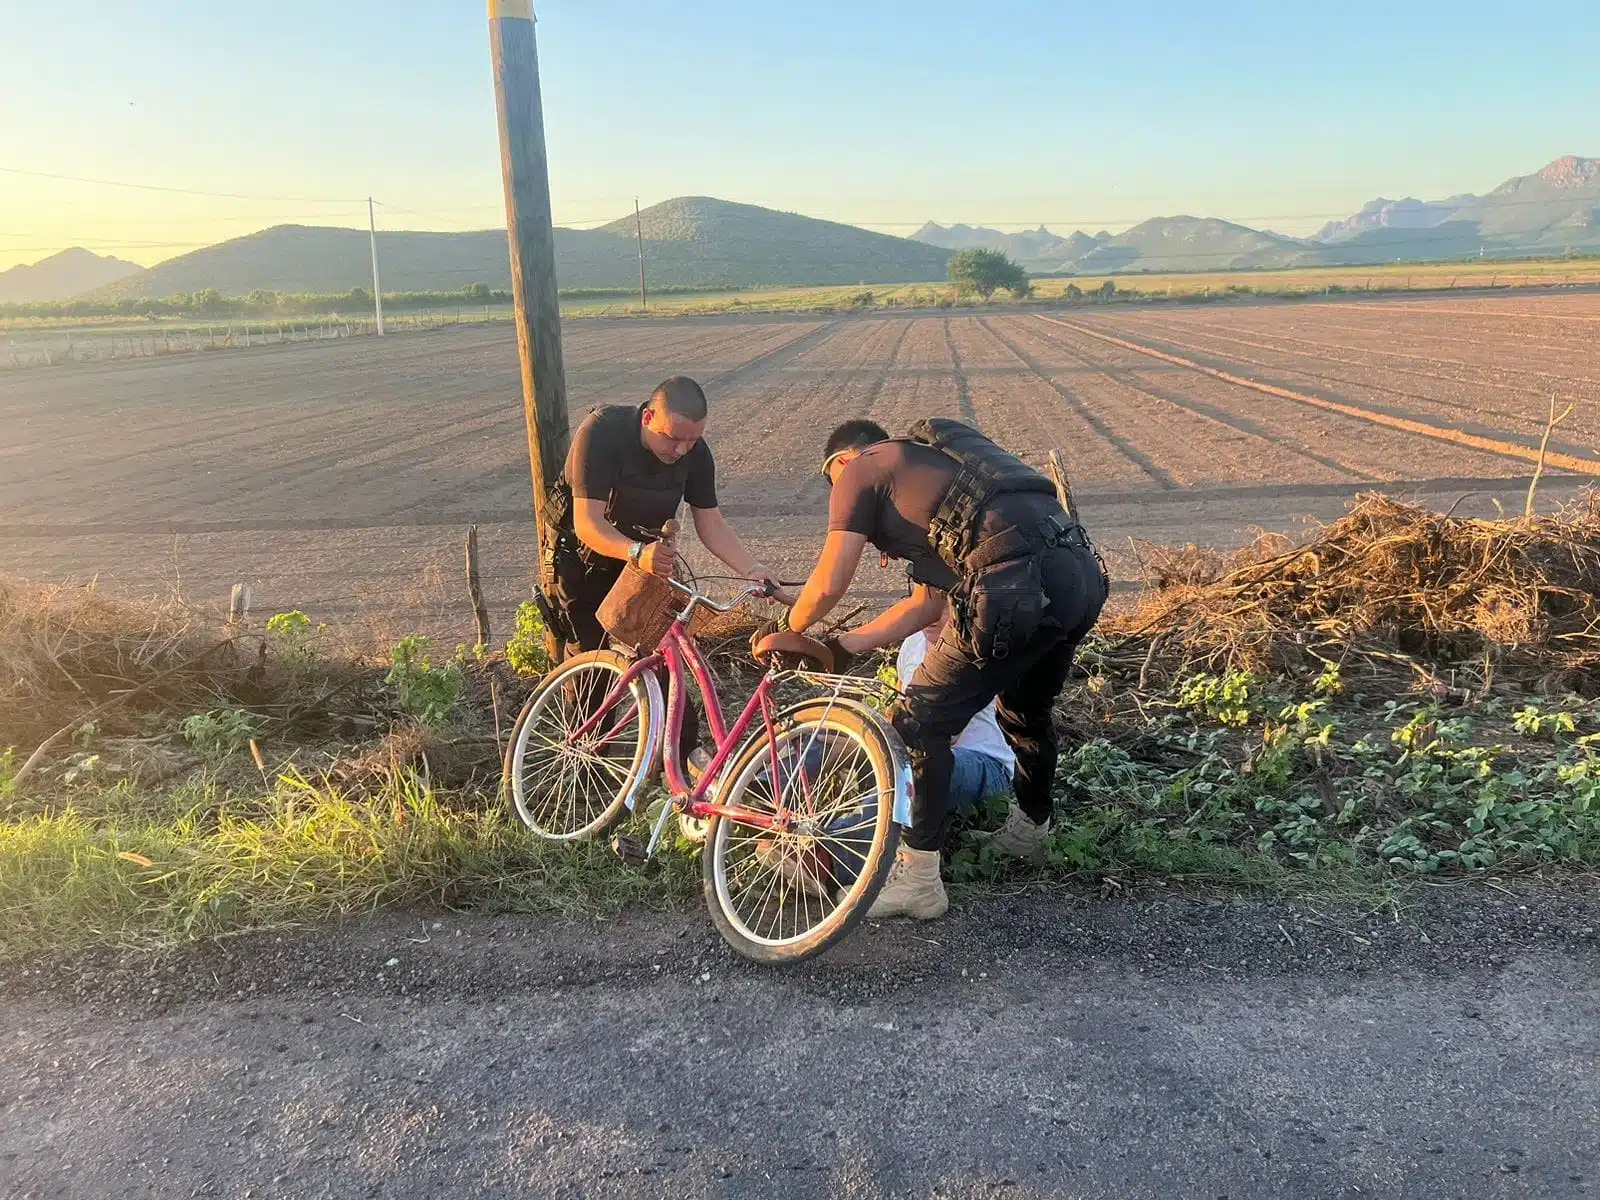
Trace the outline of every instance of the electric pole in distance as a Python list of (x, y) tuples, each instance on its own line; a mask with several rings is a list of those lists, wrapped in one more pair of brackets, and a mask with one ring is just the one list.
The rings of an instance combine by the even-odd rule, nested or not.
[(381, 298), (381, 288), (375, 231), (374, 201), (369, 195), (369, 230), (371, 250), (373, 285), (377, 333), (380, 337), (386, 333)]
[(636, 236), (638, 248), (640, 295), (641, 299), (641, 307), (644, 311), (648, 311), (643, 244), (642, 243), (642, 223), (637, 196), (635, 201), (636, 217)]

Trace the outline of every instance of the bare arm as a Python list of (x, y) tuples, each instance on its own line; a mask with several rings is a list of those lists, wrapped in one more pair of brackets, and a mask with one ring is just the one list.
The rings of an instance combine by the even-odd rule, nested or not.
[(718, 559), (738, 575), (750, 578), (756, 578), (766, 573), (766, 568), (759, 563), (743, 544), (736, 532), (728, 523), (719, 508), (691, 508), (696, 531), (702, 544)]
[(751, 554), (718, 508), (701, 509), (691, 506), (696, 531), (703, 545), (737, 575), (751, 579), (767, 581), (772, 587), (772, 598), (785, 605), (793, 605), (795, 597), (780, 587), (778, 577)]
[(860, 534), (844, 532), (829, 532), (821, 556), (789, 615), (789, 625), (795, 632), (803, 632), (830, 613), (846, 593), (854, 577), (867, 541), (866, 537)]
[(919, 583), (911, 595), (893, 605), (871, 621), (838, 637), (841, 647), (853, 654), (861, 654), (898, 643), (911, 634), (930, 625), (942, 613), (945, 602), (944, 594)]
[[(605, 519), (605, 501), (575, 497), (573, 501), (574, 531), (582, 542), (597, 553), (610, 558), (627, 561), (634, 541)], [(663, 575), (671, 574), (673, 564), (673, 546), (668, 540), (647, 545), (638, 564), (644, 570)]]

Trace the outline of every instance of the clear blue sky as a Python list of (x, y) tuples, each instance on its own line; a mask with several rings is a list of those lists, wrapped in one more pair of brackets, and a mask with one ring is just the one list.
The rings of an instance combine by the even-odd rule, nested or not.
[[(1600, 3), (1421, 3), (1268, 4), (996, 2), (984, 4), (736, 0), (545, 0), (537, 5), (556, 219), (591, 225), (676, 194), (710, 194), (908, 233), (924, 220), (1121, 228), (1150, 216), (1187, 212), (1302, 233), (1375, 197), (1482, 191), (1566, 153), (1600, 155)], [(360, 196), (377, 195), (386, 227), (468, 228), (503, 222), (484, 6), (478, 3), (279, 0), (233, 6), (175, 0), (90, 0), (70, 5), (0, 0), (0, 167), (304, 200), (183, 197), (0, 174), (0, 268), (77, 242), (146, 262), (282, 220), (364, 223)]]

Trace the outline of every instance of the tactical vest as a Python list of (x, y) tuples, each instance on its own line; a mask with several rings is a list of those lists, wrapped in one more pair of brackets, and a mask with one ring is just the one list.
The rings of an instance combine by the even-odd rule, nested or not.
[[(952, 419), (932, 418), (919, 421), (910, 431), (907, 440), (935, 448), (954, 461), (958, 468), (930, 523), (929, 540), (939, 558), (960, 575), (987, 564), (972, 561), (980, 545), (1004, 530), (985, 529), (985, 516), (991, 504), (1003, 494), (1030, 493), (1057, 496), (1054, 483), (968, 425)], [(984, 557), (996, 562), (1003, 548), (995, 545)], [(1021, 544), (1009, 551), (1011, 555), (1027, 551)], [(1017, 530), (1017, 537), (1027, 539), (1027, 534)]]

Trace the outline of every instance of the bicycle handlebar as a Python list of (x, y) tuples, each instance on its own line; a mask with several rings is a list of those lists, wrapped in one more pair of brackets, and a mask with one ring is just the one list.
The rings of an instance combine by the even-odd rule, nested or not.
[(690, 586), (672, 577), (666, 577), (669, 584), (690, 598), (690, 603), (684, 614), (686, 616), (698, 605), (703, 605), (715, 613), (726, 614), (749, 599), (757, 597), (770, 596), (772, 589), (764, 582), (756, 582), (742, 590), (736, 597), (724, 604), (719, 604)]

